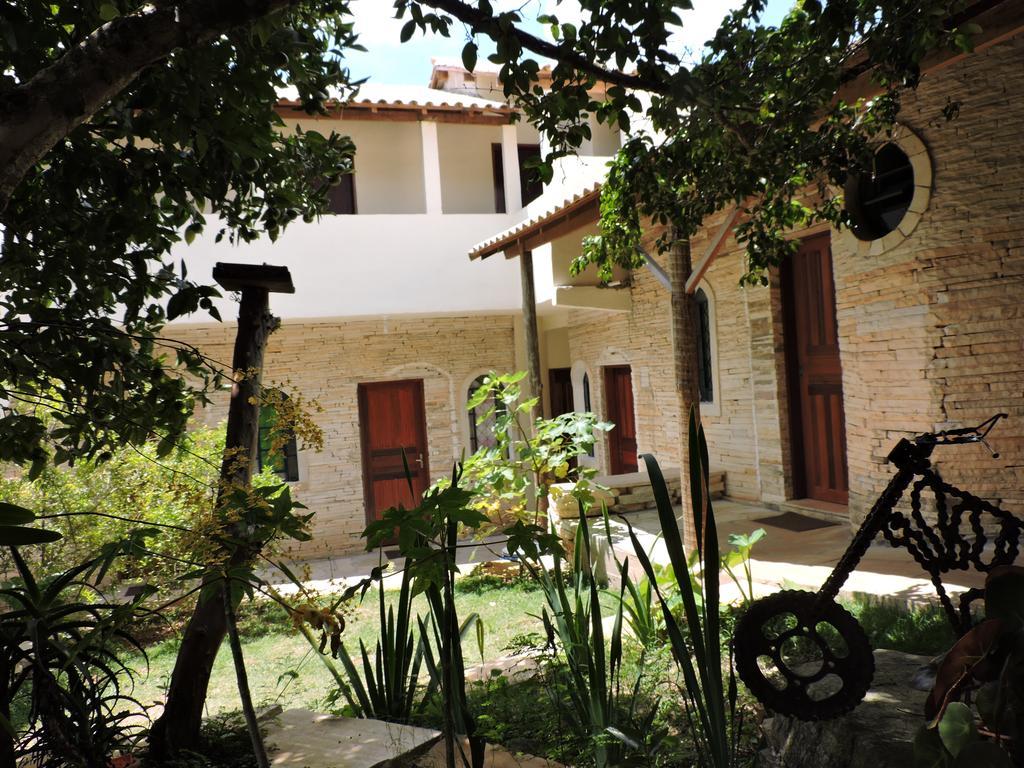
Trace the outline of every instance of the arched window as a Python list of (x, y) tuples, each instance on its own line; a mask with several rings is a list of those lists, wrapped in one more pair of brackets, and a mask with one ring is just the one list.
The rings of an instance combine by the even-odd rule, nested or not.
[[(470, 452), (475, 453), (482, 447), (494, 447), (498, 444), (494, 434), (495, 421), (499, 411), (504, 409), (504, 405), (500, 403), (497, 404), (490, 416), (482, 421), (478, 421), (478, 416), (487, 413), (491, 408), (493, 401), (487, 401), (476, 408), (468, 409), (470, 448)], [(471, 398), (478, 389), (484, 384), (485, 376), (481, 375), (474, 380), (467, 391), (467, 400)]]
[[(258, 471), (269, 468), (283, 480), (287, 482), (295, 482), (299, 480), (296, 439), (290, 429), (282, 434), (278, 427), (278, 412), (272, 403), (261, 404), (259, 415), (258, 442)], [(278, 393), (277, 398), (287, 398), (283, 393)]]
[(694, 297), (697, 307), (697, 368), (700, 399), (702, 403), (714, 403), (713, 358), (712, 343), (712, 336), (710, 310), (708, 296), (702, 288), (697, 288)]

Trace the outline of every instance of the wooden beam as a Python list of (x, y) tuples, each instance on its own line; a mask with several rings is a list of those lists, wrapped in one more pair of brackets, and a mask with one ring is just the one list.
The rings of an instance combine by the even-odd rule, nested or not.
[[(981, 0), (950, 19), (952, 24), (960, 25), (969, 21), (978, 24), (982, 31), (973, 38), (974, 50), (970, 53), (946, 49), (936, 50), (926, 56), (921, 63), (921, 73), (925, 77), (961, 61), (969, 56), (998, 44), (1024, 31), (1024, 0), (1004, 0), (1000, 2)], [(869, 99), (882, 91), (872, 77), (872, 70), (868, 69), (840, 88), (836, 97), (850, 104), (861, 98)], [(866, 58), (866, 53), (852, 59), (849, 66), (856, 69)]]
[(528, 379), (531, 391), (531, 396), (538, 398), (538, 403), (535, 409), (535, 415), (539, 415), (543, 412), (542, 401), (542, 388), (538, 324), (537, 320), (535, 288), (533, 272), (532, 253), (527, 250), (520, 256), (520, 265), (522, 292), (522, 307), (527, 361)]
[(600, 214), (600, 202), (598, 194), (584, 199), (583, 204), (566, 210), (564, 214), (542, 221), (522, 239), (524, 248), (531, 250), (597, 221)]
[(569, 204), (532, 223), (521, 230), (500, 237), (485, 247), (469, 252), (470, 259), (486, 258), (495, 254), (504, 252), (506, 258), (513, 258), (520, 255), (523, 251), (533, 249), (597, 221), (600, 214), (600, 189), (598, 188), (586, 194)]
[(511, 124), (513, 112), (458, 109), (424, 108), (419, 106), (403, 107), (371, 104), (367, 105), (353, 104), (328, 108), (327, 114), (310, 114), (304, 111), (301, 106), (284, 104), (276, 106), (276, 112), (285, 119), (314, 120), (329, 120), (403, 122), (416, 122), (427, 120), (442, 123), (501, 126)]
[[(732, 230), (740, 214), (741, 207), (737, 204), (727, 216), (725, 220), (710, 242), (701, 259), (686, 280), (685, 287), (686, 293), (692, 294), (712, 263), (716, 258)], [(690, 261), (689, 254), (689, 245), (687, 242), (687, 265)]]
[(213, 269), (213, 279), (225, 289), (231, 291), (244, 291), (249, 288), (262, 289), (268, 292), (294, 294), (295, 288), (288, 267), (263, 264), (259, 265), (217, 262)]

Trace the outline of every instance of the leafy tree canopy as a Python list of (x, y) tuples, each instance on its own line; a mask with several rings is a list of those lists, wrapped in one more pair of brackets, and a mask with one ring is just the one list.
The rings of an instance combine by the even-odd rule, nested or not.
[[(747, 248), (747, 282), (764, 282), (766, 270), (796, 246), (785, 238), (786, 230), (823, 221), (840, 227), (847, 222), (838, 193), (848, 173), (868, 166), (878, 141), (891, 129), (899, 109), (901, 93), (917, 86), (924, 56), (942, 46), (968, 50), (977, 24), (958, 25), (956, 14), (965, 3), (951, 0), (800, 0), (777, 28), (760, 23), (766, 0), (748, 0), (727, 16), (695, 63), (688, 63), (673, 34), (682, 24), (680, 13), (693, 7), (691, 0), (579, 0), (583, 23), (562, 22), (556, 13), (540, 17), (550, 27), (551, 42), (523, 31), (521, 11), (495, 12), (488, 0), (397, 0), (396, 7), (408, 15), (405, 36), (418, 29), (451, 35), (456, 20), (497, 42), (491, 61), (500, 65), (505, 92), (552, 141), (547, 161), (572, 152), (590, 137), (587, 115), (623, 129), (628, 138), (613, 165), (601, 196), (601, 235), (588, 240), (577, 270), (595, 261), (607, 279), (613, 264), (637, 268), (643, 261), (638, 249), (643, 231), (651, 223), (668, 225), (658, 247), (694, 234), (707, 216), (735, 204), (745, 211), (736, 235)], [(844, 88), (869, 82), (872, 98), (844, 98)], [(477, 45), (470, 39), (463, 51), (463, 61), (470, 69), (477, 60)], [(542, 67), (550, 60), (550, 88), (541, 87)]]
[[(201, 308), (214, 312), (210, 299), (216, 289), (195, 283), (168, 261), (169, 249), (181, 239), (191, 241), (205, 226), (204, 212), (219, 215), (218, 236), (247, 241), (265, 234), (273, 238), (295, 218), (311, 218), (324, 208), (327, 183), (350, 170), (354, 148), (347, 138), (310, 132), (282, 136), (274, 107), (280, 86), (293, 86), (309, 111), (319, 110), (329, 88), (343, 91), (350, 85), (342, 50), (356, 46), (346, 0), (169, 0), (148, 4), (134, 0), (0, 0), (0, 155), (7, 163), (0, 180), (0, 226), (4, 230), (0, 263), (0, 460), (44, 464), (48, 442), (57, 461), (106, 454), (112, 445), (163, 436), (162, 449), (169, 450), (183, 430), (193, 404), (216, 378), (196, 351), (164, 342), (157, 334), (165, 321)], [(12, 180), (12, 170), (34, 152), (40, 157)], [(59, 126), (53, 136), (30, 133), (36, 123)], [(48, 405), (55, 418), (43, 420), (33, 409)]]

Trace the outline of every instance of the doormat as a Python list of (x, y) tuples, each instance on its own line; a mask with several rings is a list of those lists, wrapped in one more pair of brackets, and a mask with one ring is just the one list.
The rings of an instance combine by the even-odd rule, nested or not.
[(765, 524), (795, 532), (804, 532), (837, 525), (838, 523), (815, 518), (790, 511), (778, 515), (755, 519), (754, 522)]
[(388, 559), (392, 560), (402, 557), (399, 549), (395, 548), (395, 549), (384, 550), (384, 554)]

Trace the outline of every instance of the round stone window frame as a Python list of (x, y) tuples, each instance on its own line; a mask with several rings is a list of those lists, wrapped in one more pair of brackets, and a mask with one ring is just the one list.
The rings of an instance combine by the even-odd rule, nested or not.
[(898, 123), (894, 128), (892, 134), (887, 143), (894, 143), (907, 157), (913, 170), (914, 192), (906, 212), (896, 228), (882, 237), (874, 240), (861, 240), (847, 227), (842, 230), (841, 236), (846, 242), (847, 247), (863, 256), (876, 256), (891, 250), (899, 245), (913, 233), (929, 205), (932, 190), (933, 172), (931, 159), (926, 146), (919, 136), (908, 127)]

